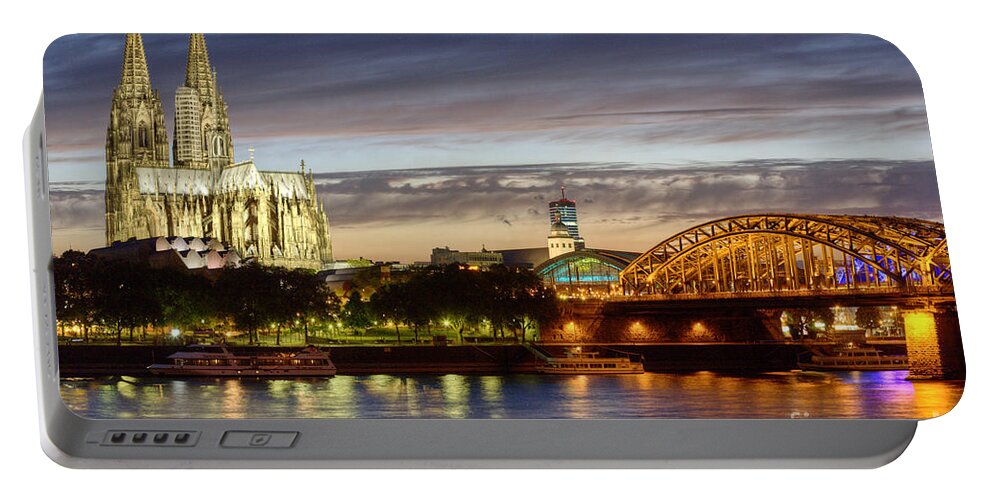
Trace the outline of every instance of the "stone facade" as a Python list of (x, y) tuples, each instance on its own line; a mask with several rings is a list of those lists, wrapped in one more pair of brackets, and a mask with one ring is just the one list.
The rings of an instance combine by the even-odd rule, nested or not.
[(584, 343), (684, 343), (747, 342), (783, 340), (779, 318), (781, 311), (763, 310), (745, 307), (720, 307), (657, 308), (651, 304), (639, 302), (606, 301), (593, 299), (567, 299), (559, 302), (559, 317), (554, 321), (542, 324), (540, 335), (543, 342)]
[(106, 244), (136, 239), (190, 235), (218, 239), (231, 246), (245, 259), (255, 259), (264, 264), (321, 269), (333, 260), (328, 218), (315, 190), (312, 171), (308, 177), (301, 160), (299, 172), (275, 172), (258, 170), (253, 159), (235, 163), (227, 106), (209, 59), (203, 34), (190, 35), (185, 82), (177, 91), (172, 165), (169, 160), (169, 147), (161, 100), (151, 85), (141, 35), (131, 33), (126, 37), (120, 84), (115, 88), (107, 133)]

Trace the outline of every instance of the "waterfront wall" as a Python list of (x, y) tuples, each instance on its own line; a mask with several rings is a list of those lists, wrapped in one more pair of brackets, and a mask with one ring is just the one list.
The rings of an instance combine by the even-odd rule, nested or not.
[[(339, 346), (331, 348), (331, 358), (341, 374), (380, 373), (421, 373), (432, 372), (455, 373), (478, 373), (526, 370), (529, 364), (533, 366), (533, 356), (521, 345), (489, 345), (485, 346)], [(114, 374), (143, 375), (147, 373), (146, 367), (151, 364), (168, 362), (167, 357), (181, 348), (174, 346), (144, 346), (64, 345), (59, 348), (60, 366), (63, 376)], [(300, 347), (230, 347), (232, 352), (240, 355), (290, 353), (299, 351)]]
[[(528, 373), (536, 371), (534, 355), (521, 345), (458, 345), (454, 346), (340, 346), (331, 348), (331, 357), (341, 374), (406, 373)], [(800, 344), (744, 343), (674, 344), (617, 344), (588, 346), (587, 350), (598, 350), (605, 356), (622, 352), (642, 356), (648, 371), (775, 371), (795, 368), (797, 359), (806, 349)], [(61, 376), (146, 375), (147, 365), (164, 362), (178, 347), (144, 346), (64, 345), (59, 348)], [(295, 352), (298, 348), (255, 347), (233, 349), (236, 353), (270, 352)], [(549, 350), (556, 348), (550, 344)]]

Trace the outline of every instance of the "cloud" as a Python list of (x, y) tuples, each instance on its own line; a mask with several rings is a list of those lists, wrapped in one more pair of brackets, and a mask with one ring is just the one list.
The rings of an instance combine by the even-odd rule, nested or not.
[[(921, 158), (930, 155), (921, 84), (912, 66), (894, 46), (873, 36), (855, 35), (345, 35), (337, 36), (207, 35), (210, 54), (227, 101), (238, 155), (256, 144), (260, 159), (306, 156), (320, 172), (336, 166), (363, 170), (445, 165), (583, 160), (610, 161), (656, 161), (663, 158), (719, 159), (768, 156)], [(76, 35), (55, 41), (45, 59), (45, 99), (50, 148), (65, 158), (102, 156), (111, 92), (119, 79), (122, 36)], [(175, 89), (184, 81), (186, 37), (182, 35), (147, 35), (145, 43), (153, 85), (159, 90), (170, 130)], [(68, 167), (55, 171), (58, 179), (79, 178)]]
[(99, 229), (103, 232), (104, 224), (104, 189), (73, 189), (73, 186), (53, 186), (50, 192), (50, 202), (53, 230), (74, 229)]
[[(582, 233), (593, 247), (641, 250), (687, 225), (741, 212), (870, 213), (940, 219), (940, 213), (921, 84), (910, 62), (890, 43), (868, 35), (343, 35), (337, 36), (207, 35), (207, 41), (229, 109), (238, 159), (253, 145), (261, 168), (293, 170), (300, 157), (315, 168), (319, 194), (330, 214), (336, 255), (423, 261), (435, 245), (475, 248), (542, 246), (548, 229), (547, 200), (557, 199), (561, 184), (578, 201)], [(74, 35), (54, 42), (45, 59), (45, 106), (50, 153), (56, 245), (102, 245), (104, 140), (112, 90), (120, 76), (122, 36)], [(150, 35), (144, 38), (153, 85), (161, 94), (167, 128), (171, 128), (174, 92), (184, 79), (186, 36)], [(725, 161), (734, 158), (788, 158), (792, 159)], [(92, 184), (59, 181), (91, 179)]]
[[(582, 233), (592, 247), (639, 251), (688, 226), (729, 215), (768, 212), (889, 215), (942, 220), (933, 161), (844, 160), (812, 161), (782, 159), (777, 160), (751, 160), (714, 164), (642, 164), (586, 163), (455, 167), (442, 169), (415, 169), (314, 175), (318, 193), (330, 217), (336, 253), (339, 258), (361, 256), (387, 260), (424, 260), (434, 246), (507, 248), (542, 246), (548, 230), (546, 198), (557, 197), (559, 186), (566, 185), (569, 196), (581, 200), (578, 209)], [(52, 185), (52, 213), (55, 232), (88, 230), (103, 235), (103, 192), (91, 183), (57, 183)]]

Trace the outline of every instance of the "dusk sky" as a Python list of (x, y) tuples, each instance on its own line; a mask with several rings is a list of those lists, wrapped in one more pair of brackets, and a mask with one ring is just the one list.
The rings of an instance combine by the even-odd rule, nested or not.
[[(922, 91), (916, 72), (899, 50), (879, 38), (858, 35), (776, 36), (351, 35), (335, 36), (206, 35), (210, 57), (229, 108), (236, 158), (246, 160), (252, 146), (260, 170), (295, 170), (302, 158), (314, 169), (318, 190), (330, 217), (335, 256), (410, 261), (427, 260), (432, 247), (445, 245), (464, 250), (543, 246), (548, 230), (547, 205), (562, 184), (578, 203), (581, 231), (591, 247), (642, 251), (680, 229), (718, 216), (765, 211), (901, 215), (937, 219), (941, 217)], [(112, 91), (119, 78), (124, 36), (75, 35), (54, 41), (45, 57), (45, 98), (56, 251), (103, 246), (104, 144)], [(144, 35), (152, 84), (162, 96), (171, 141), (174, 92), (184, 81), (187, 35)]]

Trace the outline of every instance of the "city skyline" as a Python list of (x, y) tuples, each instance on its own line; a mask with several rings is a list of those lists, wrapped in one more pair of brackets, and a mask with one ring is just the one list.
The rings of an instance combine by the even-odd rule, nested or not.
[[(302, 157), (314, 171), (317, 190), (330, 214), (336, 256), (408, 261), (423, 260), (434, 246), (506, 248), (540, 246), (547, 232), (547, 204), (564, 184), (579, 204), (584, 235), (590, 245), (639, 251), (680, 228), (734, 211), (771, 211), (900, 215), (941, 220), (920, 84), (912, 67), (888, 42), (868, 36), (438, 36), (249, 37), (208, 35), (212, 63), (217, 67), (230, 108), (236, 160), (247, 159), (250, 146), (263, 169), (292, 169)], [(46, 57), (46, 95), (56, 249), (92, 247), (102, 232), (103, 146), (108, 95), (119, 76), (121, 36), (73, 36), (55, 42)], [(149, 35), (145, 41), (152, 81), (166, 103), (172, 100), (186, 48), (186, 35)], [(172, 135), (171, 106), (167, 106), (166, 125)]]

